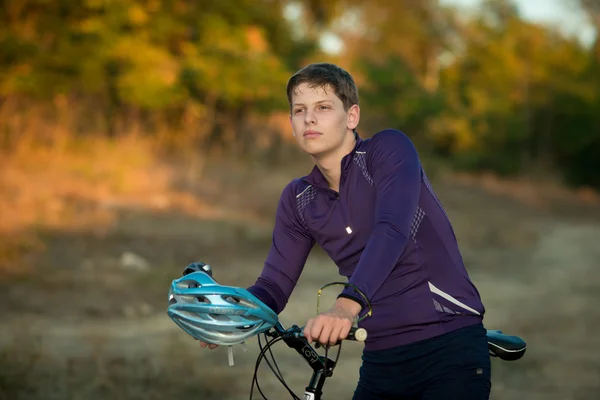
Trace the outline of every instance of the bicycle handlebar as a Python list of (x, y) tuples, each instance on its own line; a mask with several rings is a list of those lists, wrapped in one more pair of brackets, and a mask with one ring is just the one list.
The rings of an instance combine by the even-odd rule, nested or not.
[[(286, 330), (283, 327), (279, 322), (274, 328), (275, 333), (268, 336), (275, 337), (279, 336), (285, 339), (290, 337), (294, 337), (300, 339), (305, 339), (302, 328), (295, 325), (290, 328)], [(363, 328), (351, 327), (347, 337), (342, 340), (350, 340), (360, 342), (364, 342), (368, 336), (367, 331)], [(339, 344), (339, 340), (337, 344), (335, 345)]]

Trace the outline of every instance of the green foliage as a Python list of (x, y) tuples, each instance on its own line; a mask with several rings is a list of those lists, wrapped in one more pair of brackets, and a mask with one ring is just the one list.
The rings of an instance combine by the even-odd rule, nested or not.
[[(592, 184), (591, 175), (581, 180), (583, 171), (593, 166), (600, 167), (599, 161), (595, 161), (590, 149), (600, 140), (599, 119), (592, 110), (597, 109), (598, 80), (590, 77), (590, 51), (571, 38), (566, 38), (551, 30), (521, 20), (511, 7), (500, 7), (506, 1), (490, 1), (485, 13), (478, 19), (469, 21), (464, 28), (471, 34), (463, 37), (463, 51), (442, 73), (441, 89), (445, 92), (447, 101), (441, 118), (448, 124), (440, 124), (433, 133), (441, 148), (450, 147), (450, 152), (459, 165), (475, 169), (488, 169), (505, 174), (515, 174), (540, 166), (553, 170), (558, 167), (571, 182)], [(579, 166), (588, 163), (583, 170)]]
[[(310, 60), (338, 62), (352, 71), (359, 84), (363, 114), (361, 132), (368, 136), (384, 127), (395, 127), (408, 133), (426, 149), (464, 169), (488, 169), (505, 174), (516, 174), (539, 168), (562, 172), (570, 183), (600, 186), (596, 172), (600, 167), (600, 40), (588, 48), (550, 28), (527, 22), (520, 16), (515, 3), (508, 0), (485, 0), (481, 12), (468, 17), (436, 0), (374, 0), (367, 3), (356, 0), (245, 0), (233, 1), (211, 0), (86, 0), (81, 2), (36, 0), (5, 1), (0, 9), (0, 100), (15, 97), (50, 103), (62, 96), (83, 101), (95, 117), (99, 113), (110, 133), (117, 118), (135, 115), (149, 128), (157, 121), (167, 121), (176, 137), (178, 124), (192, 116), (210, 133), (211, 141), (225, 143), (239, 139), (251, 116), (287, 110), (284, 88), (289, 75)], [(335, 33), (344, 42), (344, 52), (338, 56), (322, 53), (318, 41), (327, 33)], [(595, 26), (600, 28), (600, 9), (596, 0), (572, 1), (581, 6)], [(294, 19), (284, 18), (285, 11), (296, 10)]]
[(268, 30), (286, 34), (278, 27), (280, 16), (278, 7), (267, 8), (251, 1), (238, 2), (206, 1), (199, 2), (150, 0), (146, 1), (105, 1), (91, 0), (81, 3), (53, 3), (37, 0), (18, 5), (14, 2), (2, 11), (2, 17), (9, 22), (0, 34), (2, 70), (1, 93), (43, 96), (51, 98), (58, 93), (80, 92), (108, 96), (108, 86), (114, 86), (117, 96), (112, 101), (150, 109), (162, 109), (180, 106), (189, 101), (204, 101), (203, 95), (212, 94), (233, 105), (249, 100), (268, 100), (276, 94), (271, 86), (284, 84), (288, 72), (279, 56), (274, 52), (266, 38)]
[(390, 127), (396, 127), (412, 135), (417, 135), (425, 129), (427, 121), (437, 116), (441, 110), (442, 100), (437, 93), (428, 92), (409, 69), (400, 57), (391, 56), (380, 62), (372, 62), (365, 60), (359, 64), (367, 83), (361, 91), (361, 99), (371, 110), (369, 118)]

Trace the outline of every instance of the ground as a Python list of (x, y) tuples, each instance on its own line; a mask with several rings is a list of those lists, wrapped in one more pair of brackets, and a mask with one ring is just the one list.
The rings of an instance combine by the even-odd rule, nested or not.
[[(251, 285), (259, 272), (270, 243), (272, 216), (279, 192), (292, 172), (281, 171), (270, 177), (263, 187), (243, 188), (232, 181), (207, 181), (182, 200), (157, 207), (129, 203), (103, 204), (111, 214), (110, 222), (96, 226), (42, 230), (40, 237), (46, 248), (26, 258), (34, 272), (0, 280), (0, 399), (91, 399), (156, 399), (189, 396), (210, 400), (247, 399), (258, 349), (256, 339), (248, 342), (246, 353), (241, 346), (234, 346), (235, 366), (228, 366), (226, 349), (204, 350), (166, 316), (168, 286), (188, 262), (202, 260), (212, 264), (217, 281), (242, 287)], [(600, 322), (600, 276), (596, 270), (600, 261), (600, 207), (595, 197), (553, 192), (526, 182), (507, 183), (493, 178), (477, 179), (454, 175), (440, 175), (433, 184), (452, 222), (469, 272), (480, 291), (487, 310), (485, 320), (486, 327), (521, 336), (529, 343), (524, 359), (514, 362), (493, 361), (493, 400), (578, 400), (600, 398), (600, 339), (594, 334)], [(340, 279), (332, 262), (317, 248), (309, 259), (305, 271), (281, 318), (284, 325), (301, 324), (316, 313), (316, 292), (322, 284)], [(324, 390), (328, 399), (350, 399), (356, 382), (362, 346), (348, 341), (343, 347), (339, 364)], [(282, 344), (275, 347), (276, 360), (290, 386), (299, 394), (307, 383), (311, 372), (297, 354)], [(280, 399), (289, 397), (264, 364), (258, 375), (267, 398)], [(256, 193), (263, 193), (263, 201), (257, 201)]]

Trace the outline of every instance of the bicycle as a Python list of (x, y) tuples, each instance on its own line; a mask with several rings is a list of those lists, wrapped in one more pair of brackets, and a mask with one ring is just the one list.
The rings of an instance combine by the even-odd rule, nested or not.
[[(263, 399), (267, 399), (260, 387), (257, 374), (263, 359), (294, 400), (321, 400), (326, 379), (332, 376), (341, 352), (342, 340), (335, 344), (339, 348), (335, 359), (329, 358), (328, 353), (330, 346), (313, 345), (304, 337), (302, 328), (296, 325), (285, 329), (274, 312), (244, 289), (218, 285), (212, 277), (212, 269), (204, 263), (194, 263), (185, 268), (182, 278), (173, 281), (169, 295), (169, 315), (182, 329), (195, 338), (207, 342), (229, 346), (230, 364), (232, 364), (231, 345), (242, 343), (249, 338), (257, 336), (260, 351), (256, 362), (250, 390), (250, 400), (256, 387)], [(307, 363), (313, 371), (302, 399), (293, 392), (283, 378), (271, 349), (273, 345), (281, 340), (289, 347), (295, 350)], [(522, 338), (505, 334), (499, 330), (487, 330), (488, 349), (491, 356), (507, 361), (514, 361), (522, 358), (526, 350), (526, 343)], [(352, 327), (346, 340), (352, 340), (362, 342), (367, 339), (367, 332), (364, 328)], [(206, 320), (199, 322), (189, 315), (190, 310), (194, 310)], [(325, 354), (321, 355), (315, 350), (321, 347), (325, 347)], [(201, 331), (202, 322), (213, 330)], [(261, 334), (266, 342), (264, 346), (261, 340)], [(198, 324), (194, 327), (201, 330), (194, 330), (193, 322)], [(272, 362), (266, 357), (269, 352)]]
[[(266, 398), (258, 386), (257, 373), (262, 359), (273, 344), (281, 339), (290, 347), (297, 351), (313, 370), (308, 386), (306, 386), (303, 400), (321, 400), (322, 390), (326, 379), (332, 376), (339, 356), (339, 351), (335, 360), (319, 355), (309, 342), (303, 337), (302, 328), (295, 325), (286, 330), (279, 322), (275, 327), (262, 334), (272, 338), (264, 348), (259, 340), (260, 352), (256, 363), (250, 397), (252, 399), (254, 383), (265, 400)], [(514, 361), (520, 359), (526, 351), (526, 344), (521, 337), (505, 335), (501, 330), (488, 330), (487, 334), (489, 355), (507, 361)], [(353, 327), (345, 340), (365, 341), (368, 333), (362, 328)], [(300, 400), (291, 390), (284, 381), (273, 357), (274, 366), (267, 362), (272, 371), (288, 391), (294, 400)], [(341, 342), (335, 345), (341, 346)]]

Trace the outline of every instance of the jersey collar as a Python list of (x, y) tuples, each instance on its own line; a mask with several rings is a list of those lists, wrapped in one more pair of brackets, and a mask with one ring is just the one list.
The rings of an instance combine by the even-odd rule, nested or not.
[[(304, 177), (303, 180), (307, 183), (317, 187), (328, 189), (329, 187), (328, 183), (326, 179), (321, 172), (315, 164), (310, 174)], [(355, 137), (356, 141), (353, 149), (350, 153), (343, 157), (341, 161), (342, 169), (342, 176), (343, 176), (351, 164), (352, 161), (356, 152), (360, 147), (363, 142), (359, 135), (355, 131)]]

